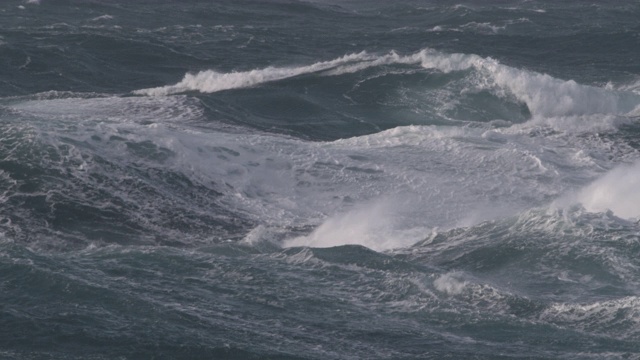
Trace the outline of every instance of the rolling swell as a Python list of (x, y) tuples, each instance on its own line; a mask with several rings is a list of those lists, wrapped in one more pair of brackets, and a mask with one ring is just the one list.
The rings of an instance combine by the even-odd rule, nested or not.
[[(242, 72), (223, 73), (211, 70), (186, 75), (180, 83), (161, 87), (137, 90), (133, 94), (157, 96), (193, 91), (207, 93), (269, 85), (274, 82), (283, 82), (270, 86), (274, 93), (264, 101), (249, 95), (246, 102), (241, 101), (238, 105), (247, 108), (253, 123), (284, 121), (283, 130), (304, 136), (311, 134), (324, 138), (323, 124), (332, 130), (339, 125), (343, 135), (355, 136), (406, 124), (457, 124), (477, 121), (510, 123), (531, 120), (555, 126), (610, 128), (629, 121), (628, 117), (638, 116), (640, 97), (635, 92), (590, 86), (504, 65), (493, 59), (463, 54), (446, 54), (427, 49), (409, 55), (400, 55), (394, 51), (380, 56), (364, 52), (345, 55), (337, 59), (296, 67), (270, 67)], [(326, 81), (331, 87), (317, 89), (315, 94), (299, 96), (301, 89), (308, 93), (308, 84), (312, 83), (316, 86)], [(272, 110), (261, 106), (262, 101), (269, 102), (278, 115), (264, 119)], [(346, 77), (346, 79), (327, 80), (323, 77)], [(584, 119), (591, 116), (598, 119)]]

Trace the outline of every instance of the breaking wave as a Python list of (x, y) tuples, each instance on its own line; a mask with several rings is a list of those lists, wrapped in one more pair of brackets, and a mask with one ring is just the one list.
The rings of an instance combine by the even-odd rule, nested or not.
[(446, 54), (430, 49), (425, 49), (411, 55), (401, 55), (393, 51), (383, 55), (377, 55), (364, 52), (349, 54), (337, 59), (296, 67), (270, 67), (240, 72), (221, 73), (213, 70), (202, 71), (195, 74), (188, 73), (178, 84), (133, 91), (138, 95), (161, 96), (192, 91), (207, 93), (257, 86), (306, 74), (316, 74), (324, 76), (336, 76), (385, 65), (416, 65), (424, 69), (447, 73), (473, 70), (478, 74), (469, 79), (469, 91), (476, 91), (488, 90), (501, 97), (511, 96), (520, 102), (526, 104), (533, 116), (545, 118), (549, 117), (595, 115), (637, 115), (640, 99), (640, 95), (631, 91), (626, 91), (580, 84), (572, 80), (557, 79), (549, 75), (516, 68), (502, 64), (495, 59), (460, 53)]

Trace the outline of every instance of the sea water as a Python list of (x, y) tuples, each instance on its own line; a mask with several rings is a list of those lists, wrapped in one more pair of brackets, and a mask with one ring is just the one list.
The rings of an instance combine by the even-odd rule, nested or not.
[(7, 359), (551, 359), (640, 359), (640, 6), (639, 2), (580, 1), (278, 0), (190, 1), (153, 0), (5, 0), (0, 6), (0, 358)]

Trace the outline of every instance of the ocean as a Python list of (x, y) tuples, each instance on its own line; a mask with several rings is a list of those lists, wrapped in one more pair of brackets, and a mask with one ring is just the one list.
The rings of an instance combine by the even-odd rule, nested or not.
[(451, 1), (440, 0), (5, 0), (0, 3), (0, 359), (640, 359), (640, 1), (525, 0)]

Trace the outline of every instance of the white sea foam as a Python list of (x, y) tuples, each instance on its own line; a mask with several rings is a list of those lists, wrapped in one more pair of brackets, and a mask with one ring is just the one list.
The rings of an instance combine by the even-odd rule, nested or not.
[(618, 216), (624, 218), (640, 218), (640, 161), (632, 165), (623, 165), (613, 169), (577, 193), (575, 200), (583, 205), (588, 211), (597, 212), (611, 211)]
[(196, 74), (186, 74), (182, 81), (174, 85), (134, 91), (134, 94), (156, 96), (160, 96), (190, 91), (198, 91), (206, 93), (211, 93), (224, 90), (249, 87), (269, 82), (286, 79), (304, 74), (314, 73), (333, 68), (339, 65), (357, 61), (367, 61), (375, 59), (372, 55), (368, 55), (365, 51), (357, 54), (350, 54), (334, 60), (315, 63), (311, 65), (296, 67), (269, 67), (262, 69), (238, 72), (222, 73), (211, 70), (203, 71)]
[(379, 242), (384, 242), (389, 240), (388, 235), (391, 224), (390, 213), (385, 206), (383, 202), (367, 206), (364, 205), (345, 214), (341, 214), (330, 217), (321, 225), (315, 229), (313, 233), (309, 235), (292, 239), (285, 242), (285, 246), (331, 247), (346, 244), (357, 244), (373, 248), (380, 248)]
[[(338, 199), (349, 197), (361, 200), (381, 198), (379, 202), (359, 201), (362, 205), (351, 208), (338, 208), (332, 212), (330, 207), (323, 207), (328, 215), (310, 235), (286, 241), (285, 246), (305, 246), (324, 247), (345, 244), (360, 244), (378, 250), (385, 250), (405, 246), (422, 239), (431, 229), (473, 225), (483, 221), (512, 214), (534, 206), (544, 205), (547, 199), (559, 196), (571, 186), (561, 174), (572, 173), (574, 177), (590, 177), (595, 163), (576, 162), (574, 158), (575, 150), (559, 139), (536, 139), (524, 134), (512, 133), (506, 130), (499, 134), (502, 141), (496, 142), (481, 129), (418, 127), (418, 126), (398, 128), (371, 135), (335, 141), (322, 147), (333, 160), (336, 167), (325, 169), (325, 176), (336, 181), (336, 188), (332, 193)], [(381, 173), (363, 177), (346, 169), (364, 165), (348, 160), (347, 154), (364, 154), (370, 164), (376, 164)], [(320, 195), (316, 194), (303, 197), (307, 199)], [(318, 154), (309, 157), (318, 159)]]
[(106, 14), (105, 15), (99, 16), (91, 19), (92, 21), (109, 20), (113, 19), (113, 16)]
[(434, 281), (434, 285), (437, 290), (445, 293), (451, 295), (455, 295), (459, 294), (464, 290), (468, 282), (458, 279), (460, 273), (453, 272), (444, 274), (439, 277)]
[(629, 338), (635, 338), (640, 334), (638, 328), (640, 324), (640, 298), (633, 296), (617, 299), (583, 304), (561, 303), (554, 304), (543, 312), (539, 317), (543, 320), (548, 321), (559, 325), (566, 326), (589, 332), (606, 330), (608, 336), (614, 335), (618, 337)]
[(309, 235), (295, 238), (285, 241), (283, 245), (287, 247), (301, 246), (318, 247), (330, 247), (348, 244), (355, 244), (364, 246), (378, 251), (382, 251), (400, 247), (408, 246), (422, 239), (427, 229), (422, 228), (416, 229), (407, 229), (397, 225), (395, 217), (398, 213), (398, 203), (388, 199), (384, 199), (362, 204), (345, 213), (340, 213), (328, 218)]
[(444, 54), (432, 51), (424, 50), (419, 53), (422, 59), (421, 65), (426, 68), (433, 68), (445, 72), (459, 71), (471, 69), (476, 69), (485, 75), (482, 85), (489, 89), (494, 86), (507, 91), (527, 105), (534, 116), (548, 117), (590, 115), (595, 114), (620, 115), (627, 114), (640, 104), (640, 97), (627, 93), (618, 92), (596, 87), (579, 84), (572, 80), (567, 81), (551, 77), (550, 75), (523, 70), (504, 65), (490, 58), (482, 58), (476, 55), (458, 54)]
[[(620, 85), (617, 90), (626, 91), (630, 91), (640, 95), (640, 78), (635, 79), (635, 80), (625, 84)], [(611, 83), (607, 83), (608, 88), (615, 89), (616, 87)]]
[(493, 34), (497, 34), (499, 31), (504, 30), (506, 29), (506, 25), (500, 26), (494, 25), (488, 22), (482, 23), (475, 22), (471, 22), (460, 26), (460, 28), (465, 29), (469, 28), (478, 32), (488, 32)]
[(198, 106), (197, 102), (184, 96), (165, 97), (164, 100), (148, 98), (102, 96), (90, 93), (91, 97), (80, 97), (87, 94), (52, 91), (31, 95), (34, 100), (20, 101), (20, 97), (15, 99), (16, 104), (11, 104), (11, 108), (27, 114), (46, 117), (53, 116), (68, 120), (89, 121), (108, 121), (121, 123), (130, 122), (154, 122), (183, 121), (196, 118), (202, 115), (203, 110)]

